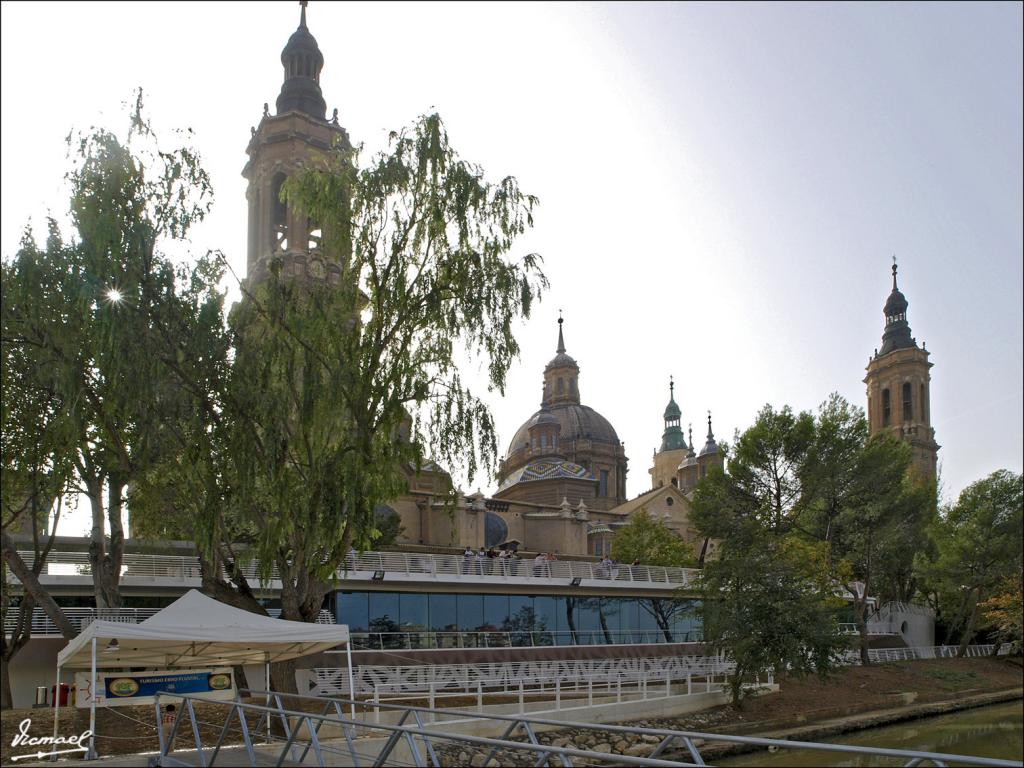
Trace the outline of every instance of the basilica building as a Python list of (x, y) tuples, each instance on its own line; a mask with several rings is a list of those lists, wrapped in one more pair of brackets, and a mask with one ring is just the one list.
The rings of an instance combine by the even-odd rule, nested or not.
[[(499, 483), (493, 494), (459, 495), (454, 510), (449, 502), (452, 482), (445, 470), (430, 462), (419, 468), (407, 467), (408, 491), (377, 511), (398, 516), (402, 528), (397, 543), (404, 548), (508, 547), (568, 555), (608, 555), (615, 532), (642, 509), (689, 542), (699, 557), (713, 552), (714, 543), (701, 539), (688, 521), (694, 487), (713, 467), (724, 467), (724, 456), (714, 437), (709, 411), (705, 442), (698, 448), (691, 428), (684, 434), (674, 381), (670, 380), (661, 441), (649, 468), (651, 487), (630, 500), (626, 495), (627, 456), (613, 424), (595, 408), (582, 403), (581, 366), (566, 350), (563, 318), (559, 317), (555, 355), (544, 368), (540, 408), (527, 417), (513, 436), (499, 468)], [(318, 224), (279, 201), (281, 184), (314, 155), (333, 146), (351, 147), (349, 136), (339, 123), (336, 109), (329, 119), (319, 80), (325, 59), (307, 25), (304, 4), (300, 24), (281, 53), (284, 78), (273, 115), (266, 103), (259, 124), (252, 128), (243, 175), (247, 179), (248, 223), (247, 283), (264, 280), (273, 264), (290, 278), (338, 283), (342, 276), (337, 255), (323, 252)], [(934, 480), (938, 447), (929, 421), (930, 354), (912, 338), (906, 316), (908, 302), (897, 286), (894, 264), (892, 289), (884, 308), (886, 322), (882, 345), (868, 363), (866, 379), (870, 432), (889, 431), (912, 444), (915, 470)]]

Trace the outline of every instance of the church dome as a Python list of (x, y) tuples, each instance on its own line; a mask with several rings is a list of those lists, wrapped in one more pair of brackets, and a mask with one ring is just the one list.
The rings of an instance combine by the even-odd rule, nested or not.
[(527, 419), (517, 431), (510, 444), (507, 456), (529, 444), (530, 440), (529, 431), (538, 419), (545, 418), (545, 411), (560, 424), (560, 441), (564, 444), (569, 441), (584, 439), (618, 445), (619, 439), (615, 430), (609, 421), (599, 413), (589, 406), (571, 403), (562, 403), (541, 408)]

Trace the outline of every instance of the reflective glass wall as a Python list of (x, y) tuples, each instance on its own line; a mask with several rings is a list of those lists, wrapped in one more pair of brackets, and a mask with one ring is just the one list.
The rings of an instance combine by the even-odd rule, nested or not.
[(426, 593), (336, 592), (336, 621), (348, 625), (356, 648), (501, 647), (510, 646), (676, 642), (695, 642), (700, 640), (699, 601), (662, 598), (502, 595)]

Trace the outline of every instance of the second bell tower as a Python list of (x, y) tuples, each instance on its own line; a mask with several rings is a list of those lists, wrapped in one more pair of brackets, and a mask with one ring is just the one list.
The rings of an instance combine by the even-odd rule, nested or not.
[(246, 196), (248, 204), (247, 283), (254, 284), (265, 278), (274, 259), (281, 259), (284, 277), (338, 282), (341, 272), (340, 264), (322, 249), (322, 233), (317, 223), (280, 201), (281, 184), (317, 151), (324, 151), (336, 146), (351, 149), (348, 133), (339, 125), (336, 109), (331, 120), (326, 119), (326, 105), (319, 83), (324, 58), (306, 23), (306, 3), (302, 2), (300, 25), (289, 39), (281, 55), (285, 78), (276, 101), (276, 115), (271, 115), (267, 104), (258, 127), (254, 128), (247, 150), (249, 159), (241, 174), (248, 180)]

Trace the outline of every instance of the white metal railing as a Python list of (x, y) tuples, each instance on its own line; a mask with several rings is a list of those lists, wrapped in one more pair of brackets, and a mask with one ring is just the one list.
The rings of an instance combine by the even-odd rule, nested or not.
[[(345, 563), (336, 573), (339, 580), (368, 580), (377, 575), (383, 578), (393, 575), (408, 580), (478, 580), (514, 582), (516, 580), (562, 582), (568, 587), (575, 579), (604, 582), (611, 585), (671, 589), (696, 585), (700, 574), (698, 569), (637, 565), (619, 565), (604, 568), (598, 563), (569, 560), (541, 561), (438, 554), (395, 552), (352, 552), (345, 559)], [(129, 553), (124, 555), (121, 580), (149, 580), (186, 586), (198, 586), (201, 576), (199, 558), (192, 556)], [(92, 575), (88, 552), (51, 552), (41, 577), (83, 576)], [(247, 579), (258, 580), (258, 567), (254, 561), (239, 564)], [(33, 552), (20, 551), (21, 556), (30, 566), (34, 559)], [(270, 582), (278, 579), (276, 569), (271, 569)]]
[[(87, 608), (63, 608), (62, 611), (76, 631), (80, 632), (95, 619), (133, 624), (140, 623), (159, 612), (160, 608), (133, 608), (99, 609)], [(34, 607), (31, 619), (31, 636), (60, 636), (61, 632), (41, 607)], [(4, 632), (10, 634), (15, 630), (19, 616), (19, 612), (16, 606), (11, 606), (4, 618)], [(336, 623), (333, 614), (326, 610), (321, 610), (315, 623), (328, 625)], [(269, 616), (276, 618), (280, 616), (281, 609), (266, 609)]]
[[(953, 658), (957, 657), (960, 647), (956, 645), (944, 645), (942, 646), (868, 649), (869, 660), (873, 662), (883, 662)], [(991, 656), (996, 646), (992, 644), (968, 645), (964, 657), (974, 658)], [(850, 651), (847, 655), (847, 662), (853, 664), (860, 664), (860, 658), (859, 651)], [(997, 655), (1006, 655), (1010, 653), (1011, 644), (1005, 643), (1000, 645)]]
[(662, 630), (624, 631), (581, 630), (571, 631), (499, 631), (478, 630), (474, 631), (418, 631), (386, 632), (351, 632), (353, 650), (416, 650), (429, 649), (546, 647), (555, 646), (626, 644), (637, 645), (675, 643), (700, 643), (703, 638), (700, 630), (678, 632), (670, 630), (668, 639)]
[[(867, 623), (866, 627), (868, 636), (885, 636), (898, 634), (898, 632), (887, 625), (876, 623)], [(839, 626), (840, 633), (846, 635), (859, 635), (860, 633), (857, 623), (840, 623)]]
[[(357, 665), (353, 677), (358, 692), (367, 693), (391, 689), (404, 692), (458, 690), (476, 690), (478, 686), (490, 689), (510, 690), (522, 685), (553, 684), (555, 680), (567, 685), (590, 679), (602, 682), (613, 680), (635, 681), (649, 679), (682, 679), (727, 674), (735, 665), (719, 656), (695, 655), (680, 656), (536, 660), (486, 662), (467, 664), (371, 665)], [(311, 669), (310, 688), (318, 695), (337, 695), (350, 692), (347, 667)]]

